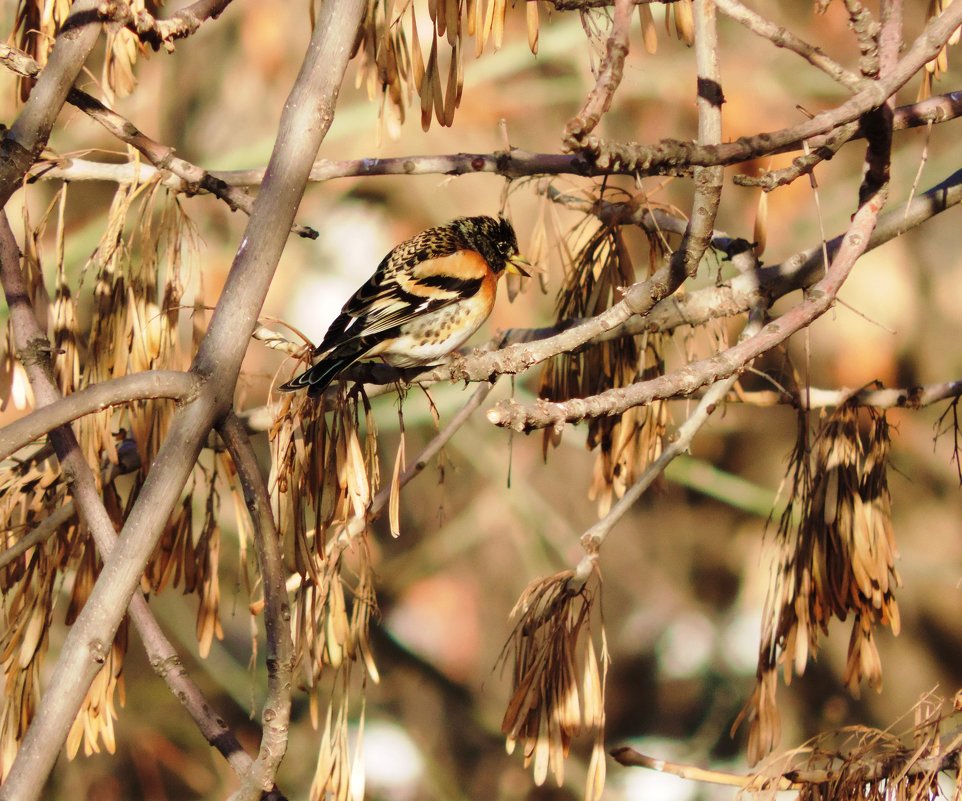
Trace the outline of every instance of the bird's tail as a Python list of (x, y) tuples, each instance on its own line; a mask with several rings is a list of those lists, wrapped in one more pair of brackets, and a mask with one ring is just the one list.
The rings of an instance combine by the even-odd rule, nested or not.
[(296, 391), (306, 388), (310, 397), (320, 396), (338, 374), (356, 361), (362, 354), (356, 353), (347, 355), (337, 356), (333, 355), (323, 359), (304, 372), (298, 375), (290, 381), (279, 387), (280, 391), (289, 392)]

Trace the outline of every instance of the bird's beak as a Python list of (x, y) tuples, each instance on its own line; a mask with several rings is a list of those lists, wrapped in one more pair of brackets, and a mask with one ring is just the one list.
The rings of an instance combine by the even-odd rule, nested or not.
[(508, 258), (506, 266), (506, 272), (510, 274), (516, 274), (530, 278), (531, 273), (529, 271), (532, 267), (531, 263), (521, 254), (516, 254)]

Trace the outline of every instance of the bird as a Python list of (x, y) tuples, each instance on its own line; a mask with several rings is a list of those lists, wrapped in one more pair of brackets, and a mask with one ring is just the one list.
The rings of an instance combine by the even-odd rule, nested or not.
[(279, 388), (287, 393), (307, 388), (308, 397), (318, 397), (339, 374), (359, 360), (379, 357), (396, 368), (439, 363), (468, 339), (488, 317), (494, 305), (499, 277), (507, 273), (529, 276), (530, 263), (520, 254), (515, 230), (505, 217), (467, 216), (425, 230), (395, 247), (384, 257), (371, 277), (349, 298), (313, 353), (314, 365)]

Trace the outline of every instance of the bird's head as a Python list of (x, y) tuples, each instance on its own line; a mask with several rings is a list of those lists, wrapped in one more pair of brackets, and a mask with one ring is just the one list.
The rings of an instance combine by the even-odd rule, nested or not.
[(477, 216), (460, 218), (452, 223), (461, 233), (468, 244), (482, 254), (494, 272), (498, 274), (503, 272), (530, 276), (531, 263), (520, 254), (516, 234), (510, 222), (504, 217)]

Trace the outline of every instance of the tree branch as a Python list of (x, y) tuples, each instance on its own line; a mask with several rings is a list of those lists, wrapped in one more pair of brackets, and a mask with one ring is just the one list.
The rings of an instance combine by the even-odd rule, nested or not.
[(631, 0), (614, 0), (615, 5), (610, 34), (607, 41), (605, 55), (600, 66), (595, 84), (578, 114), (567, 122), (563, 138), (566, 147), (573, 150), (579, 147), (583, 139), (593, 131), (610, 107), (613, 96), (622, 79), (625, 59), (629, 50), (629, 32), (633, 8)]
[(290, 623), (291, 616), (280, 546), (281, 541), (271, 510), (270, 493), (247, 434), (237, 417), (231, 412), (218, 428), (236, 468), (253, 526), (255, 550), (260, 568), (265, 602), (265, 627), (267, 638), (268, 691), (262, 716), (262, 737), (259, 755), (243, 779), (241, 787), (234, 797), (234, 801), (255, 801), (272, 788), (277, 770), (286, 751), (290, 720), (293, 666), (293, 645)]
[(82, 416), (103, 410), (111, 406), (141, 400), (157, 398), (167, 398), (181, 401), (190, 397), (200, 384), (198, 377), (181, 371), (152, 370), (147, 372), (128, 375), (91, 386), (41, 407), (24, 417), (0, 429), (0, 460), (5, 459), (20, 448), (41, 436)]
[(888, 76), (870, 83), (844, 103), (797, 125), (771, 132), (741, 137), (732, 142), (714, 146), (706, 146), (675, 140), (665, 140), (654, 145), (643, 145), (635, 143), (614, 143), (592, 137), (586, 139), (582, 152), (602, 168), (616, 170), (627, 170), (643, 175), (653, 174), (666, 165), (717, 166), (734, 164), (774, 152), (786, 147), (796, 147), (802, 142), (854, 121), (868, 112), (881, 106), (930, 61), (935, 57), (962, 22), (962, 6), (952, 5), (932, 19)]
[(117, 20), (125, 25), (136, 34), (141, 41), (157, 50), (162, 46), (169, 51), (173, 51), (173, 42), (191, 35), (196, 32), (203, 22), (211, 18), (217, 19), (232, 0), (195, 0), (195, 2), (176, 12), (167, 19), (157, 19), (145, 10), (141, 10), (135, 13), (127, 6), (125, 15)]
[[(582, 154), (533, 153), (515, 148), (509, 151), (373, 158), (339, 161), (317, 160), (311, 172), (310, 180), (315, 182), (354, 177), (429, 175), (436, 174), (456, 176), (485, 173), (513, 179), (541, 175), (575, 175), (591, 177), (631, 173), (619, 165), (604, 167), (590, 161)], [(147, 164), (98, 162), (64, 157), (55, 164), (45, 163), (34, 170), (33, 180), (47, 179), (125, 183), (149, 180), (157, 169)], [(896, 109), (892, 129), (898, 131), (946, 122), (962, 116), (962, 91), (936, 96)], [(824, 135), (806, 141), (812, 151), (824, 149), (834, 151), (847, 142), (865, 137), (858, 120)], [(264, 169), (211, 171), (206, 175), (231, 187), (259, 186), (264, 177)], [(186, 181), (171, 173), (163, 177), (164, 186), (185, 193), (204, 191), (203, 187)], [(797, 151), (803, 146), (796, 142), (773, 150), (771, 154)], [(765, 179), (734, 175), (734, 183), (760, 183)], [(667, 174), (690, 176), (692, 170), (676, 165)], [(12, 49), (0, 44), (0, 60)]]
[(323, 3), (304, 64), (281, 116), (279, 133), (266, 176), (209, 327), (191, 369), (205, 381), (194, 400), (179, 408), (124, 526), (119, 542), (108, 558), (86, 604), (67, 635), (49, 680), (58, 692), (45, 694), (39, 709), (24, 738), (5, 784), (0, 787), (0, 801), (36, 801), (93, 678), (100, 668), (99, 660), (113, 637), (150, 556), (213, 425), (228, 413), (241, 363), (305, 187), (312, 162), (333, 118), (334, 107), (365, 7), (362, 0)]

